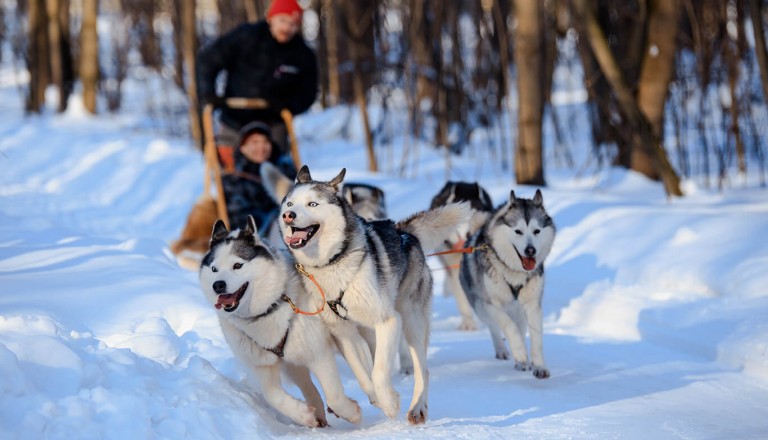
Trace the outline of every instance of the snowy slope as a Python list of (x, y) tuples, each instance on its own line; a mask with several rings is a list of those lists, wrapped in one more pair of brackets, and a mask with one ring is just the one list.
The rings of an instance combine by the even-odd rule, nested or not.
[[(409, 438), (748, 439), (768, 438), (768, 248), (768, 193), (751, 182), (717, 194), (686, 181), (687, 198), (667, 200), (660, 185), (621, 170), (607, 169), (584, 174), (549, 166), (544, 200), (558, 227), (558, 239), (547, 263), (544, 351), (553, 377), (542, 382), (494, 358), (488, 331), (461, 332), (453, 299), (442, 295), (442, 273), (434, 271), (437, 286), (429, 364), (431, 375), (429, 422), (413, 428), (403, 418), (389, 420), (370, 404), (339, 357), (345, 389), (363, 406), (363, 421), (359, 428), (331, 418), (331, 428), (310, 430), (291, 424), (268, 407), (245, 368), (234, 359), (224, 341), (213, 309), (205, 303), (195, 274), (177, 267), (166, 246), (180, 231), (189, 208), (202, 190), (202, 160), (189, 141), (142, 128), (138, 115), (88, 117), (79, 112), (76, 99), (67, 115), (22, 118), (15, 89), (0, 81), (0, 252), (0, 438), (100, 439), (169, 438)], [(396, 136), (380, 154), (383, 173), (368, 174), (361, 137), (343, 109), (309, 114), (296, 119), (304, 159), (317, 178), (329, 178), (346, 166), (348, 179), (379, 185), (385, 190), (390, 214), (397, 220), (424, 208), (446, 180), (445, 156)], [(530, 197), (536, 188), (516, 186), (480, 140), (464, 157), (451, 159), (451, 179), (480, 180), (499, 204), (513, 188), (518, 195)], [(397, 172), (404, 147), (419, 161), (401, 179)], [(395, 382), (405, 408), (410, 398), (412, 378), (397, 376)], [(351, 138), (340, 138), (340, 128), (349, 122)]]

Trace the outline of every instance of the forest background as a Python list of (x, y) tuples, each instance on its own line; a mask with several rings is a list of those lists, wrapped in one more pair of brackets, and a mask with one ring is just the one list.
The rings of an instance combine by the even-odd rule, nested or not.
[[(377, 171), (382, 146), (404, 127), (393, 127), (394, 113), (408, 112), (406, 131), (415, 139), (458, 154), (471, 147), (470, 138), (481, 132), (503, 168), (514, 167), (514, 180), (520, 184), (546, 185), (543, 162), (554, 159), (569, 167), (581, 166), (572, 158), (571, 145), (589, 143), (597, 165), (618, 165), (663, 182), (667, 195), (682, 195), (680, 180), (696, 176), (704, 187), (722, 187), (747, 172), (758, 173), (762, 186), (765, 182), (765, 150), (763, 143), (768, 91), (768, 60), (765, 42), (765, 2), (758, 0), (489, 0), (476, 1), (382, 0), (304, 0), (304, 35), (318, 54), (321, 76), (318, 104), (325, 108), (343, 104), (359, 111), (366, 136), (369, 171)], [(87, 110), (93, 113), (118, 112), (123, 105), (125, 77), (152, 73), (180, 91), (182, 99), (159, 99), (145, 103), (145, 111), (161, 119), (180, 122), (161, 125), (176, 135), (188, 134), (199, 144), (202, 135), (195, 81), (195, 54), (201, 46), (243, 22), (263, 19), (269, 0), (24, 0), (0, 3), (0, 43), (12, 49), (0, 55), (12, 57), (19, 73), (30, 75), (27, 88), (19, 93), (29, 114), (44, 111), (47, 89), (58, 94), (58, 111), (65, 112), (70, 94), (78, 88)], [(576, 88), (585, 90), (591, 130), (573, 128), (580, 107), (552, 106), (552, 95)], [(402, 155), (400, 171), (407, 169), (409, 154)], [(591, 133), (591, 139), (575, 139), (573, 133)], [(382, 111), (369, 115), (371, 105)], [(548, 144), (553, 154), (542, 154)]]

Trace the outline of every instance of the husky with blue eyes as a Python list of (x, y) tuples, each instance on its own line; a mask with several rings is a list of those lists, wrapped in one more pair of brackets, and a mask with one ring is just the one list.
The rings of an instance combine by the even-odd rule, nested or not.
[[(361, 411), (357, 403), (346, 396), (340, 380), (335, 357), (336, 352), (328, 331), (319, 316), (298, 316), (295, 310), (313, 310), (323, 303), (320, 298), (309, 297), (294, 268), (292, 258), (286, 251), (277, 251), (259, 237), (254, 220), (250, 215), (244, 228), (230, 232), (220, 219), (213, 227), (209, 250), (204, 256), (199, 274), (200, 284), (206, 298), (216, 309), (225, 338), (235, 355), (252, 370), (259, 381), (265, 400), (275, 409), (296, 423), (311, 427), (328, 426), (323, 401), (310, 376), (310, 372), (316, 377), (325, 394), (329, 411), (354, 424), (361, 421)], [(307, 402), (299, 400), (287, 393), (281, 384), (281, 372), (296, 383)]]
[[(510, 355), (503, 338), (507, 338), (516, 370), (533, 371), (534, 376), (541, 379), (547, 378), (551, 375), (544, 362), (542, 334), (543, 330), (542, 305), (544, 274), (543, 263), (550, 251), (554, 241), (556, 229), (553, 221), (544, 208), (542, 194), (538, 189), (532, 199), (517, 198), (513, 190), (508, 201), (495, 210), (481, 228), (465, 244), (475, 252), (464, 254), (460, 269), (460, 281), (469, 301), (479, 318), (488, 325), (495, 350), (497, 359), (508, 360)], [(530, 339), (530, 360), (525, 341), (526, 329)]]
[[(284, 241), (306, 275), (302, 277), (307, 291), (317, 292), (316, 282), (325, 292), (328, 306), (321, 315), (367, 395), (390, 419), (399, 413), (400, 399), (392, 384), (391, 375), (401, 333), (409, 347), (414, 375), (414, 389), (407, 417), (411, 424), (424, 423), (427, 417), (428, 376), (426, 363), (432, 308), (432, 277), (423, 251), (433, 249), (468, 220), (470, 213), (468, 204), (455, 204), (415, 214), (407, 219), (396, 223), (389, 220), (369, 221), (357, 214), (341, 192), (345, 169), (329, 181), (314, 181), (305, 165), (298, 173), (295, 184), (282, 201), (280, 225)], [(375, 350), (370, 368), (370, 353), (366, 356), (361, 346), (366, 347), (356, 326), (371, 328), (375, 334)]]

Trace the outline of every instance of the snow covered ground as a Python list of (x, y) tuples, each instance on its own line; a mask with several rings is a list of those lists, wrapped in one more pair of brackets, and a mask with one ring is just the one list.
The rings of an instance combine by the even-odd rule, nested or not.
[[(754, 172), (744, 185), (733, 183), (721, 194), (686, 181), (687, 197), (668, 201), (660, 185), (619, 169), (576, 171), (556, 167), (549, 152), (544, 200), (559, 230), (547, 267), (544, 351), (552, 377), (544, 381), (514, 370), (511, 363), (494, 359), (488, 331), (461, 332), (453, 299), (442, 295), (442, 272), (434, 271), (437, 286), (429, 362), (431, 377), (429, 419), (424, 426), (408, 426), (404, 411), (393, 421), (370, 405), (339, 357), (345, 390), (363, 406), (363, 420), (359, 428), (331, 417), (331, 428), (311, 429), (295, 426), (269, 408), (245, 368), (235, 360), (224, 341), (213, 309), (204, 300), (195, 274), (178, 267), (166, 244), (179, 234), (189, 209), (202, 190), (202, 159), (187, 139), (171, 138), (145, 128), (148, 122), (136, 112), (94, 117), (83, 115), (75, 98), (68, 114), (23, 117), (18, 92), (8, 75), (0, 79), (0, 439), (264, 438), (351, 438), (718, 439), (768, 439), (768, 191), (757, 186)], [(347, 114), (338, 108), (297, 118), (302, 157), (317, 178), (329, 178), (346, 166), (348, 180), (377, 184), (385, 190), (390, 214), (397, 220), (424, 208), (446, 180), (445, 156), (397, 137), (380, 154), (383, 173), (368, 174), (361, 135), (353, 127), (349, 141), (338, 136)], [(536, 188), (516, 186), (480, 140), (464, 157), (452, 157), (451, 180), (479, 180), (499, 204), (513, 188), (519, 196), (531, 197)], [(401, 180), (397, 172), (405, 146), (418, 161)], [(413, 378), (397, 376), (394, 381), (406, 408)]]

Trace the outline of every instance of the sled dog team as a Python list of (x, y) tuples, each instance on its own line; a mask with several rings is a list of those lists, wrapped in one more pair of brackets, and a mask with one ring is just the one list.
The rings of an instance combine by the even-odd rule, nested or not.
[[(515, 369), (529, 371), (541, 379), (549, 377), (542, 350), (542, 319), (543, 263), (553, 244), (556, 227), (544, 208), (542, 193), (537, 190), (532, 199), (519, 198), (511, 191), (509, 199), (495, 209), (487, 192), (475, 183), (450, 182), (433, 198), (431, 208), (396, 223), (386, 218), (382, 190), (368, 185), (343, 185), (345, 170), (329, 181), (315, 181), (305, 165), (292, 183), (266, 167), (261, 172), (264, 183), (280, 205), (279, 230), (285, 245), (277, 246), (261, 238), (252, 217), (245, 225), (233, 225), (231, 231), (219, 220), (213, 228), (209, 250), (203, 259), (198, 278), (206, 298), (216, 309), (224, 335), (234, 354), (256, 374), (265, 399), (273, 408), (296, 423), (311, 427), (327, 427), (327, 411), (356, 425), (362, 419), (359, 405), (344, 394), (335, 358), (337, 351), (344, 358), (369, 401), (391, 419), (399, 414), (400, 397), (392, 385), (393, 370), (399, 356), (400, 370), (414, 375), (414, 387), (406, 418), (414, 425), (427, 421), (429, 376), (427, 367), (433, 282), (426, 255), (437, 250), (447, 251), (440, 257), (448, 272), (445, 289), (455, 296), (462, 318), (461, 329), (476, 329), (475, 315), (488, 327), (497, 359), (513, 359)], [(294, 398), (281, 386), (281, 373), (296, 384), (305, 400)], [(325, 405), (309, 374), (315, 375), (326, 399)], [(530, 339), (530, 357), (525, 342), (526, 331)]]

